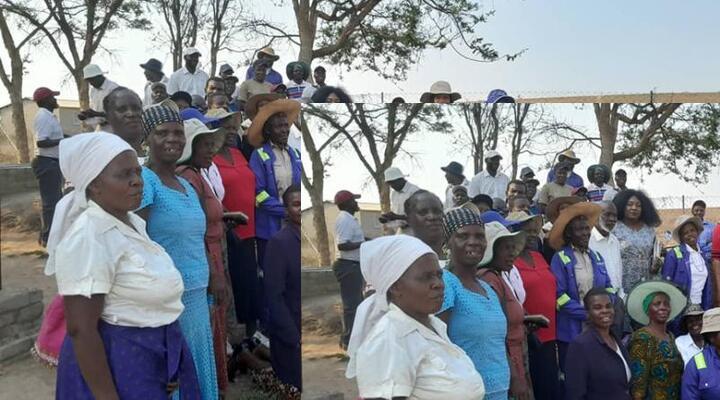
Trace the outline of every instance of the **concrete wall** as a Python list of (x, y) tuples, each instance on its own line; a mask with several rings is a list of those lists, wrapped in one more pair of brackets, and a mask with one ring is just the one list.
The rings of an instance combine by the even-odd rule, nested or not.
[(327, 295), (339, 293), (339, 285), (331, 268), (304, 268), (301, 273), (301, 297), (304, 299), (314, 297), (319, 297)]
[(44, 307), (42, 300), (42, 291), (38, 289), (11, 289), (5, 288), (0, 293), (0, 362), (27, 352), (31, 349), (39, 328)]
[(38, 185), (30, 165), (4, 165), (0, 167), (0, 195), (4, 195), (31, 191), (38, 190)]

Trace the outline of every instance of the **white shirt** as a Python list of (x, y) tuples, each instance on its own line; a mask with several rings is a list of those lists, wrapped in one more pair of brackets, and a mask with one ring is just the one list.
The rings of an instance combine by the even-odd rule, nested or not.
[[(63, 135), (62, 126), (54, 114), (45, 108), (39, 107), (34, 120), (34, 129), (37, 141), (63, 139)], [(49, 157), (57, 159), (59, 158), (59, 145), (47, 148), (43, 148), (37, 147), (37, 156)]]
[(140, 327), (158, 327), (175, 322), (184, 309), (181, 299), (184, 288), (182, 278), (170, 257), (160, 245), (152, 241), (147, 234), (145, 221), (133, 213), (127, 213), (134, 229), (114, 217), (90, 200), (89, 208), (81, 214), (58, 245), (55, 256), (58, 293), (65, 296), (76, 295), (89, 297), (94, 294), (105, 294), (104, 307), (100, 318), (113, 325)]
[(301, 132), (295, 125), (291, 123), (290, 128), (288, 139), (288, 146), (293, 148), (301, 152)]
[(597, 228), (593, 227), (589, 243), (589, 248), (598, 253), (602, 256), (613, 287), (618, 290), (618, 294), (621, 298), (625, 299), (625, 294), (622, 288), (622, 273), (621, 246), (619, 241), (613, 233), (609, 233), (607, 237), (603, 236)]
[(627, 362), (623, 355), (621, 350), (620, 349), (620, 343), (616, 343), (616, 347), (615, 351), (621, 359), (625, 368), (626, 376), (628, 383), (631, 379), (631, 372)]
[[(119, 86), (118, 84), (106, 78), (100, 88), (96, 88), (89, 84), (89, 104), (91, 109), (100, 112), (104, 112), (103, 101), (106, 96), (113, 90)], [(86, 120), (85, 122), (90, 128), (94, 130), (104, 123), (105, 118), (98, 117), (94, 117)]]
[(314, 86), (306, 86), (302, 93), (301, 101), (304, 103), (312, 103), (311, 99), (314, 94), (317, 90), (318, 88)]
[(685, 247), (689, 254), (689, 260), (691, 276), (691, 288), (689, 295), (689, 299), (692, 304), (701, 304), (703, 290), (708, 277), (708, 270), (703, 257), (702, 254), (686, 244)]
[(459, 185), (448, 184), (445, 194), (446, 198), (445, 197), (444, 209), (447, 210), (454, 207), (453, 194), (453, 188), (456, 186), (463, 186), (467, 188), (469, 187), (470, 183), (467, 179), (464, 179), (462, 183)]
[(526, 292), (524, 288), (524, 284), (521, 276), (518, 269), (513, 265), (512, 270), (505, 272), (504, 270), (501, 275), (503, 279), (508, 286), (513, 289), (514, 294), (516, 298), (520, 303), (520, 304), (524, 304), (526, 297)]
[(179, 91), (184, 91), (191, 95), (197, 95), (205, 97), (205, 88), (209, 78), (208, 74), (198, 68), (193, 74), (184, 66), (173, 73), (169, 79), (167, 86), (167, 91), (169, 95), (171, 95)]
[[(391, 188), (390, 193), (391, 211), (396, 214), (401, 215), (405, 215), (404, 203), (411, 195), (421, 189), (417, 186), (407, 181), (405, 185), (399, 192)], [(404, 221), (392, 221), (384, 224), (392, 229), (399, 228), (404, 225)]]
[(406, 397), (411, 400), (442, 400), (455, 399), (472, 400), (483, 399), (485, 392), (484, 383), (471, 360), (461, 348), (450, 342), (446, 332), (448, 327), (439, 319), (431, 314), (429, 318), (433, 331), (407, 315), (394, 304), (390, 304), (389, 310), (371, 330), (359, 348), (356, 355), (358, 393), (361, 398), (383, 398)]
[[(365, 237), (361, 227), (359, 223), (355, 217), (346, 211), (341, 210), (338, 215), (335, 225), (335, 238), (336, 246), (345, 243), (356, 243), (363, 242)], [(339, 251), (337, 259), (341, 259), (350, 260), (359, 262), (360, 251), (359, 248), (347, 251)]]
[(469, 197), (472, 198), (480, 194), (485, 194), (494, 199), (497, 198), (504, 200), (506, 199), (506, 194), (507, 186), (510, 180), (509, 177), (498, 170), (494, 177), (489, 174), (487, 170), (483, 170), (472, 178), (469, 188)]
[(215, 195), (221, 203), (224, 198), (225, 192), (224, 186), (219, 170), (213, 161), (208, 169), (201, 169), (201, 175), (210, 186), (212, 188)]
[(675, 341), (676, 346), (681, 354), (683, 360), (683, 364), (686, 365), (696, 354), (700, 353), (703, 349), (697, 346), (689, 333), (676, 338)]
[[(156, 82), (152, 82), (148, 81), (145, 85), (144, 92), (143, 106), (148, 106), (153, 104), (151, 87)], [(163, 75), (163, 76), (159, 82), (165, 84), (166, 86), (166, 91), (168, 84), (169, 80), (167, 76)]]

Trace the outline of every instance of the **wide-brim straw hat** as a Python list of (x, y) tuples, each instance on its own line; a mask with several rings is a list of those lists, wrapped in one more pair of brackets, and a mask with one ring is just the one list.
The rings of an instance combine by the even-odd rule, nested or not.
[(430, 91), (422, 93), (420, 100), (421, 103), (432, 103), (436, 95), (449, 95), (452, 102), (459, 100), (462, 96), (458, 93), (452, 91), (450, 84), (446, 81), (437, 81), (431, 85)]
[(181, 156), (177, 162), (178, 164), (186, 162), (192, 157), (192, 152), (193, 142), (198, 136), (205, 135), (210, 135), (213, 141), (213, 147), (215, 151), (219, 150), (225, 140), (225, 132), (224, 128), (210, 129), (201, 121), (195, 118), (184, 121), (184, 129), (186, 141)]
[(543, 219), (542, 215), (533, 215), (523, 211), (516, 212), (512, 212), (505, 218), (509, 221), (514, 222), (521, 226), (525, 223), (531, 221), (538, 224), (538, 228), (541, 228), (543, 224)]
[(670, 299), (670, 306), (671, 308), (668, 321), (672, 321), (683, 312), (687, 304), (687, 298), (679, 288), (674, 283), (664, 280), (648, 280), (640, 283), (630, 290), (626, 299), (627, 311), (630, 317), (638, 323), (644, 326), (649, 323), (649, 317), (643, 307), (643, 303), (647, 296), (653, 293), (660, 292), (666, 294)]
[(580, 216), (584, 216), (587, 217), (589, 226), (594, 227), (602, 211), (602, 207), (596, 204), (587, 202), (583, 202), (569, 206), (559, 213), (557, 219), (553, 222), (553, 226), (549, 234), (548, 240), (551, 247), (556, 250), (561, 249), (565, 244), (564, 236), (563, 233), (568, 224), (574, 219)]
[(550, 222), (554, 222), (557, 218), (559, 214), (559, 210), (561, 206), (566, 205), (572, 205), (583, 201), (584, 200), (576, 196), (564, 196), (553, 199), (546, 207), (545, 213), (547, 217)]
[(249, 119), (253, 119), (257, 113), (258, 109), (258, 104), (261, 102), (266, 101), (270, 102), (286, 98), (286, 96), (282, 94), (278, 93), (266, 93), (262, 94), (257, 94), (250, 97), (247, 102), (245, 106), (245, 113)]
[(678, 244), (682, 243), (680, 239), (680, 231), (684, 225), (689, 224), (694, 224), (698, 232), (698, 236), (703, 230), (703, 224), (701, 219), (694, 216), (688, 215), (684, 215), (677, 218), (675, 222), (675, 226), (672, 232), (672, 237)]
[(271, 59), (274, 61), (277, 61), (280, 57), (276, 55), (273, 49), (269, 47), (266, 47), (259, 50), (258, 53), (261, 53), (267, 55)]
[(517, 232), (511, 233), (502, 223), (493, 221), (484, 224), (485, 230), (485, 234), (487, 242), (487, 246), (483, 257), (479, 264), (480, 268), (489, 264), (492, 260), (494, 256), (494, 246), (499, 239), (508, 238), (505, 240), (511, 240), (515, 246), (516, 254), (519, 254), (525, 246), (525, 232)]
[(285, 113), (290, 124), (292, 124), (297, 120), (301, 110), (301, 105), (299, 102), (292, 100), (285, 99), (283, 100), (276, 100), (264, 106), (258, 111), (246, 133), (246, 137), (251, 145), (256, 148), (262, 147), (265, 141), (263, 134), (263, 127), (270, 117), (278, 113)]
[(703, 326), (700, 334), (720, 332), (720, 307), (716, 307), (708, 310), (704, 312), (703, 319)]
[(558, 157), (559, 159), (559, 156), (563, 156), (567, 158), (572, 164), (577, 164), (581, 161), (580, 160), (576, 155), (574, 151), (570, 149), (568, 149), (559, 154)]

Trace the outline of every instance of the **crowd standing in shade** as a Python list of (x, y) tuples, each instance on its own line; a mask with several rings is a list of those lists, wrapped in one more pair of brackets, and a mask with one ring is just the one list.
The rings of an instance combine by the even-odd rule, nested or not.
[[(498, 151), (485, 152), (485, 171), (466, 179), (462, 164), (452, 161), (443, 167), (445, 193), (433, 193), (419, 187), (396, 166), (385, 169), (385, 181), (390, 190), (391, 210), (379, 217), (387, 236), (367, 239), (354, 215), (358, 210), (357, 195), (347, 189), (336, 194), (336, 203), (342, 212), (337, 221), (336, 239), (342, 255), (348, 246), (360, 251), (355, 262), (338, 259), (336, 265), (346, 264), (344, 276), (352, 276), (354, 303), (343, 293), (346, 326), (351, 325), (347, 377), (356, 379), (362, 399), (433, 398), (443, 392), (443, 384), (455, 380), (454, 362), (445, 359), (459, 349), (482, 378), (485, 397), (462, 397), (493, 399), (717, 399), (720, 379), (720, 312), (717, 285), (720, 268), (720, 228), (705, 219), (706, 202), (699, 201), (675, 222), (671, 238), (658, 239), (656, 229), (662, 221), (652, 201), (645, 192), (626, 187), (627, 172), (593, 164), (583, 178), (573, 171), (580, 160), (571, 149), (560, 153), (542, 189), (531, 167), (521, 168), (520, 179), (512, 180), (502, 173)], [(442, 271), (441, 286), (428, 265), (427, 277), (412, 284), (401, 279), (427, 254)], [(427, 384), (441, 364), (448, 370), (436, 393), (428, 393)], [(424, 306), (420, 294), (435, 300), (442, 293), (442, 306)], [(363, 282), (368, 300), (358, 306)], [(408, 296), (416, 301), (412, 306), (401, 299)], [(446, 331), (454, 352), (442, 338)], [(402, 268), (394, 262), (395, 257), (403, 257)], [(433, 94), (452, 93), (447, 87)], [(381, 247), (388, 253), (376, 254)]]

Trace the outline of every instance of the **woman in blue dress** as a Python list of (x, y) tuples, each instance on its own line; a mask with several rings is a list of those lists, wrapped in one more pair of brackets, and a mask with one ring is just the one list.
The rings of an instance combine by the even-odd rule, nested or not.
[(182, 302), (185, 308), (179, 319), (181, 329), (192, 354), (198, 377), (203, 400), (218, 400), (218, 391), (210, 319), (210, 306), (213, 299), (208, 295), (209, 267), (204, 241), (206, 226), (205, 215), (196, 193), (188, 181), (176, 175), (176, 162), (180, 158), (186, 141), (182, 120), (176, 107), (164, 102), (143, 111), (142, 118), (143, 129), (146, 136), (145, 141), (149, 149), (149, 158), (142, 171), (144, 185), (142, 202), (137, 214), (147, 221), (147, 232), (150, 238), (164, 247), (182, 276), (184, 287)]
[(451, 341), (463, 349), (471, 359), (484, 381), (486, 391), (485, 400), (507, 400), (510, 381), (510, 373), (505, 342), (507, 331), (506, 318), (498, 298), (490, 286), (477, 277), (477, 266), (482, 259), (486, 248), (485, 229), (479, 215), (468, 209), (459, 208), (448, 211), (443, 218), (443, 228), (448, 239), (447, 246), (450, 252), (448, 267), (442, 272), (445, 286), (444, 302), (438, 315), (448, 326), (448, 334)]

